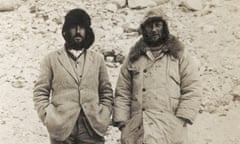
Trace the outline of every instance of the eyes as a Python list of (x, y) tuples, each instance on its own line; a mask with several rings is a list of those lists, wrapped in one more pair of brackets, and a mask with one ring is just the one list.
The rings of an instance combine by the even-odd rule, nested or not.
[(161, 22), (156, 22), (152, 24), (156, 27), (163, 27), (163, 23)]
[(70, 28), (70, 32), (73, 33), (81, 33), (85, 32), (85, 28), (79, 25), (72, 25)]
[(163, 23), (161, 22), (151, 22), (153, 23), (149, 23), (145, 25), (146, 29), (150, 29), (148, 30), (152, 29), (150, 30), (157, 29), (162, 29), (163, 27)]
[(72, 25), (71, 24), (70, 29), (83, 29), (83, 27), (79, 25)]

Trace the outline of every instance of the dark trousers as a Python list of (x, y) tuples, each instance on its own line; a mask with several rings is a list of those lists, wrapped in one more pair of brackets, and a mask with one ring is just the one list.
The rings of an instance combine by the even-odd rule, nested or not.
[(80, 115), (74, 128), (71, 134), (66, 140), (62, 141), (58, 141), (50, 138), (50, 140), (51, 144), (104, 144), (104, 137), (102, 137), (96, 134), (96, 133), (90, 126), (83, 112), (81, 110)]

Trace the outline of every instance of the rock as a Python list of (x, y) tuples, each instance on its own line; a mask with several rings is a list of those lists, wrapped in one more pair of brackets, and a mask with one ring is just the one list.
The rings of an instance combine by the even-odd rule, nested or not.
[(116, 4), (110, 3), (108, 4), (107, 4), (105, 8), (109, 11), (114, 12), (116, 12), (118, 10), (118, 6)]
[(240, 85), (239, 85), (234, 88), (233, 89), (230, 94), (233, 96), (233, 101), (240, 101)]
[(198, 11), (203, 9), (203, 5), (202, 0), (185, 0), (182, 2), (182, 6), (183, 5), (187, 8), (191, 10)]
[(239, 85), (234, 88), (233, 89), (231, 93), (231, 95), (235, 96), (240, 97), (240, 85)]
[(138, 32), (139, 26), (140, 25), (135, 25), (131, 23), (129, 24), (125, 24), (122, 26), (124, 30), (124, 32), (129, 33), (134, 32)]
[(21, 81), (14, 81), (11, 83), (12, 87), (17, 88), (23, 88), (24, 87), (24, 83)]
[(158, 5), (168, 2), (170, 0), (152, 0)]
[(112, 3), (116, 4), (118, 7), (125, 7), (126, 3), (126, 0), (112, 0)]
[(215, 7), (216, 6), (222, 6), (223, 4), (223, 0), (213, 0), (211, 5)]
[(240, 102), (240, 97), (234, 97), (233, 101), (237, 101)]
[(208, 106), (207, 108), (207, 112), (211, 113), (215, 113), (217, 109), (215, 106)]
[(53, 20), (53, 22), (54, 22), (58, 25), (59, 25), (63, 24), (63, 20), (62, 17), (58, 16), (59, 17), (55, 17)]
[(7, 124), (6, 123), (5, 119), (4, 121), (3, 119), (0, 124), (3, 125)]
[(123, 34), (124, 30), (122, 27), (117, 27), (113, 29), (112, 32), (114, 34), (120, 35)]
[(207, 32), (208, 33), (216, 33), (217, 31), (215, 26), (211, 25), (205, 25), (203, 26), (202, 27), (203, 31)]
[(142, 8), (150, 7), (155, 6), (158, 4), (152, 0), (146, 0), (148, 1), (144, 0), (128, 0), (128, 4), (129, 8), (135, 9)]
[(11, 11), (17, 8), (18, 6), (19, 8), (20, 2), (19, 0), (0, 0), (1, 5), (0, 6), (0, 11)]
[(122, 53), (121, 51), (117, 51), (114, 49), (111, 50), (103, 49), (99, 51), (104, 55), (104, 57), (105, 61), (114, 62), (114, 63), (118, 63), (122, 64), (125, 58), (125, 57)]
[(235, 38), (239, 40), (240, 38), (240, 31), (238, 30), (237, 30), (232, 33)]
[(37, 11), (37, 7), (36, 6), (32, 6), (29, 8), (31, 14), (32, 13), (36, 13)]

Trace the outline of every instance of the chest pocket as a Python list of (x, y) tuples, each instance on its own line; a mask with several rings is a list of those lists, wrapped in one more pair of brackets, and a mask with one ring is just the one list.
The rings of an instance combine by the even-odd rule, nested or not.
[(131, 77), (132, 85), (132, 94), (135, 96), (140, 86), (139, 78), (140, 76), (140, 71), (135, 67), (129, 67), (127, 68), (129, 73), (130, 73)]
[(170, 101), (170, 106), (171, 110), (175, 113), (177, 109), (179, 102), (181, 94), (180, 95), (180, 90), (181, 82), (179, 72), (179, 65), (178, 60), (170, 60), (168, 70), (168, 74), (169, 78), (168, 76), (169, 91), (168, 89)]
[(179, 64), (178, 60), (170, 60), (168, 70), (169, 80), (172, 85), (174, 84), (178, 86), (178, 88), (181, 84), (179, 70)]

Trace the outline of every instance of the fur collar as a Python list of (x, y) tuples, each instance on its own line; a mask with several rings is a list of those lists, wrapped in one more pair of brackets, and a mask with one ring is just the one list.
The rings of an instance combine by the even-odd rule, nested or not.
[[(176, 59), (179, 59), (182, 55), (184, 50), (184, 46), (183, 45), (175, 36), (170, 35), (169, 39), (166, 41), (162, 48), (162, 49), (164, 53), (172, 56)], [(145, 54), (147, 46), (145, 42), (144, 42), (142, 38), (138, 41), (137, 41), (135, 45), (130, 49), (129, 56), (130, 62), (133, 62), (137, 60), (140, 56)]]

